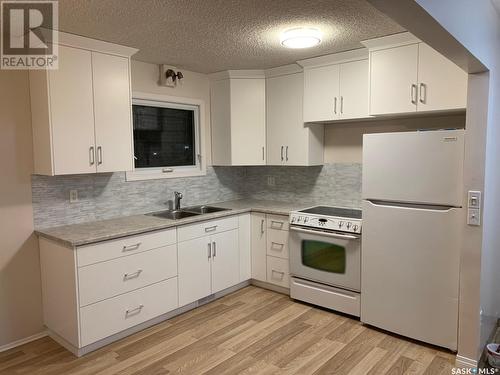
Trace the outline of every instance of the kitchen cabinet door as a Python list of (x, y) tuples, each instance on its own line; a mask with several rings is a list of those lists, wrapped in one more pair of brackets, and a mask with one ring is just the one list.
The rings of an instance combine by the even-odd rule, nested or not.
[(304, 127), (303, 118), (303, 90), (304, 78), (303, 73), (297, 73), (281, 76), (268, 78), (266, 84), (267, 110), (267, 117), (268, 165), (307, 165), (308, 161), (308, 145), (309, 129)]
[(304, 70), (304, 92), (303, 115), (303, 121), (308, 122), (329, 121), (338, 119), (340, 112), (339, 91), (340, 69), (338, 64), (312, 68)]
[(213, 235), (211, 236), (212, 246), (212, 293), (216, 293), (227, 288), (235, 285), (239, 283), (239, 268), (240, 270), (239, 256), (238, 229), (232, 230)]
[(260, 78), (258, 79), (231, 79), (231, 87), (230, 91), (231, 99), (231, 143), (232, 165), (265, 165), (266, 123), (265, 90), (265, 79)]
[(239, 281), (245, 281), (251, 279), (251, 213), (246, 213), (238, 216), (238, 239), (239, 243), (240, 273)]
[(424, 43), (418, 43), (418, 70), (419, 92), (418, 111), (449, 110), (466, 108), (467, 84), (467, 73), (429, 46)]
[(370, 115), (378, 115), (414, 112), (417, 110), (417, 74), (418, 50), (418, 44), (412, 44), (403, 46), (372, 51), (370, 53)]
[(49, 107), (51, 124), (53, 169), (51, 174), (60, 175), (67, 174), (96, 173), (94, 126), (94, 102), (92, 88), (92, 67), (90, 51), (63, 46), (59, 46), (59, 69), (48, 71), (48, 94), (50, 101)]
[(129, 58), (100, 53), (92, 52), (92, 62), (93, 84), (95, 119), (96, 155), (97, 172), (129, 171), (133, 169), (132, 138), (131, 105), (129, 62)]
[(207, 296), (211, 294), (211, 241), (209, 236), (207, 236), (178, 243), (178, 271), (179, 293), (179, 306), (183, 306)]
[(251, 244), (252, 266), (252, 279), (266, 282), (267, 278), (266, 251), (266, 215), (261, 213), (251, 213)]
[(369, 108), (368, 93), (369, 78), (368, 69), (368, 59), (355, 61), (340, 64), (340, 119), (349, 119), (364, 118), (368, 117), (368, 106)]

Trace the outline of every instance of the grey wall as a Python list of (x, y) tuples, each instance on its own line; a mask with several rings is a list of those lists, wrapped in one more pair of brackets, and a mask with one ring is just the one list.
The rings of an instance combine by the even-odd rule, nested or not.
[[(316, 167), (208, 167), (206, 176), (198, 177), (126, 182), (124, 173), (78, 175), (49, 177), (36, 175), (32, 176), (32, 190), (35, 228), (40, 228), (98, 220), (120, 216), (150, 212), (169, 208), (174, 190), (184, 193), (183, 206), (247, 198), (252, 198), (285, 201), (303, 201), (305, 205), (313, 202), (350, 207), (359, 207), (361, 198), (361, 163), (337, 163)], [(78, 189), (79, 201), (75, 203), (69, 203), (69, 193), (70, 189)], [(268, 186), (267, 181), (269, 175), (275, 177), (275, 186)]]

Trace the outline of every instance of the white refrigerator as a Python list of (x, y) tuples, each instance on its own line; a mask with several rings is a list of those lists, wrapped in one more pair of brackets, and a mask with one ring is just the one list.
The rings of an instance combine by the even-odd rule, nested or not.
[(441, 130), (363, 135), (363, 175), (362, 188), (363, 206), (361, 308), (361, 321), (392, 332), (453, 350), (457, 350), (458, 322), (459, 276), (461, 225), (465, 219), (463, 205), (463, 176), (464, 130)]

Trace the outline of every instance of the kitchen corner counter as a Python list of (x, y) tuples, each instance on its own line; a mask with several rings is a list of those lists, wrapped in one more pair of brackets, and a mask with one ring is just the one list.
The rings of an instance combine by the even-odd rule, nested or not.
[(258, 212), (270, 214), (289, 215), (290, 211), (310, 206), (306, 203), (296, 203), (248, 199), (241, 199), (232, 201), (213, 203), (209, 203), (208, 205), (227, 208), (231, 210), (199, 215), (177, 220), (173, 220), (144, 215), (137, 215), (127, 216), (104, 220), (68, 225), (36, 230), (35, 232), (38, 236), (46, 238), (59, 243), (67, 247), (73, 247), (86, 245), (102, 241), (159, 230), (199, 222), (210, 220), (217, 218), (241, 214), (247, 212)]

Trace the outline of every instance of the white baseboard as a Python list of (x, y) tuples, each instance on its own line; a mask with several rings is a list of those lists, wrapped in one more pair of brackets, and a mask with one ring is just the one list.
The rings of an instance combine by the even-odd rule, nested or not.
[(478, 364), (478, 361), (462, 356), (461, 356), (457, 354), (455, 364), (456, 367), (461, 368), (477, 368)]
[(47, 336), (47, 331), (43, 331), (34, 335), (21, 339), (15, 341), (4, 345), (0, 346), (0, 352), (3, 352), (8, 350), (22, 345), (33, 341), (41, 338)]

